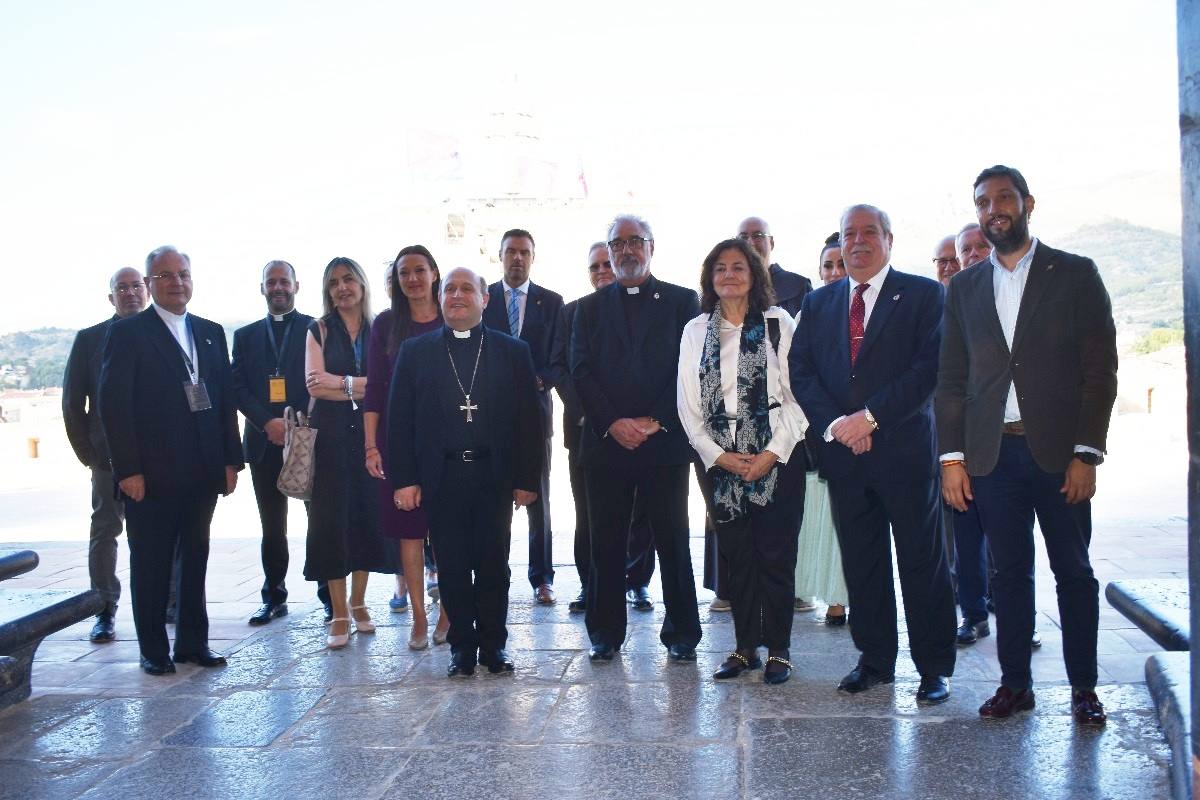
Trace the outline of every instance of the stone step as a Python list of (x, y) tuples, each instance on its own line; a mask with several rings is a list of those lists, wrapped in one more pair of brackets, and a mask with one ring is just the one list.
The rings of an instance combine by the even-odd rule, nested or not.
[(1190, 606), (1188, 584), (1186, 579), (1155, 579), (1151, 580), (1122, 580), (1110, 582), (1105, 588), (1105, 595), (1110, 605), (1133, 622), (1151, 638), (1168, 651), (1186, 651), (1190, 649)]
[(39, 565), (39, 556), (33, 551), (27, 550), (4, 553), (0, 557), (0, 580), (14, 577), (31, 571)]
[(1191, 788), (1191, 760), (1190, 653), (1172, 652), (1152, 655), (1147, 661), (1145, 668), (1147, 687), (1154, 701), (1161, 729), (1171, 749), (1170, 780), (1173, 800), (1188, 800), (1192, 797)]

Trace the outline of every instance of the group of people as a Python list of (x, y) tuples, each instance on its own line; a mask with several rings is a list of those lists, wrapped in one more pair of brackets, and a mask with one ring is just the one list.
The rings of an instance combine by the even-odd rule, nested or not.
[[(1082, 725), (1104, 725), (1105, 711), (1095, 692), (1099, 588), (1089, 564), (1090, 506), (1116, 392), (1115, 330), (1108, 296), (1093, 261), (1043, 245), (1028, 232), (1035, 201), (1020, 171), (1000, 165), (982, 170), (972, 186), (977, 220), (935, 247), (936, 282), (891, 266), (892, 224), (883, 209), (852, 205), (820, 250), (820, 287), (770, 261), (774, 240), (765, 221), (751, 217), (703, 258), (697, 292), (653, 275), (654, 234), (645, 218), (620, 214), (588, 254), (593, 292), (571, 303), (529, 279), (536, 252), (533, 234), (513, 228), (500, 239), (503, 280), (491, 285), (469, 268), (442, 271), (427, 248), (402, 248), (388, 270), (391, 309), (373, 318), (367, 277), (353, 259), (335, 258), (322, 275), (323, 316), (314, 320), (295, 311), (296, 273), (288, 262), (272, 261), (262, 271), (268, 317), (236, 331), (231, 366), (221, 328), (186, 311), (193, 283), (188, 256), (168, 246), (151, 252), (144, 271), (120, 270), (109, 285), (115, 317), (79, 334), (63, 393), (68, 429), (79, 456), (93, 471), (92, 580), (108, 601), (92, 639), (110, 640), (119, 587), (111, 573), (122, 512), (128, 522), (134, 619), (146, 672), (173, 672), (164, 622), (174, 564), (177, 577), (175, 660), (215, 667), (225, 659), (208, 648), (204, 593), (209, 525), (218, 495), (231, 492), (248, 461), (263, 522), (264, 605), (250, 622), (261, 625), (286, 612), (286, 501), (277, 488), (288, 409), (305, 412), (317, 433), (304, 574), (321, 587), (332, 649), (375, 629), (364, 596), (369, 572), (406, 576), (414, 615), (410, 648), (429, 646), (421, 569), (433, 558), (442, 608), (433, 641), (450, 643), (449, 676), (514, 670), (506, 648), (511, 519), (515, 509), (528, 508), (532, 600), (554, 604), (548, 483), (553, 428), (551, 391), (559, 391), (576, 516), (575, 556), (584, 590), (570, 609), (584, 612), (592, 661), (610, 661), (626, 640), (627, 606), (652, 607), (647, 587), (657, 556), (665, 612), (659, 638), (673, 661), (693, 661), (702, 635), (689, 544), (687, 496), (693, 468), (704, 496), (713, 552), (706, 573), (732, 611), (737, 645), (712, 676), (723, 681), (760, 668), (769, 685), (789, 680), (792, 612), (815, 596), (828, 602), (827, 623), (848, 625), (860, 658), (837, 688), (853, 694), (893, 680), (899, 648), (892, 556), (894, 546), (920, 705), (948, 700), (957, 647), (989, 634), (987, 605), (995, 606), (1001, 684), (979, 713), (996, 719), (1034, 708), (1030, 649), (1035, 645), (1033, 520), (1038, 517), (1055, 577), (1073, 716)], [(235, 428), (238, 410), (247, 418), (242, 443)]]

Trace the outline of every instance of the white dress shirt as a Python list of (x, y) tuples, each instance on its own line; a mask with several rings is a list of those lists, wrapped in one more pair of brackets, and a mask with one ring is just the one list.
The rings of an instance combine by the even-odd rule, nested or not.
[[(866, 283), (868, 287), (863, 293), (863, 300), (865, 308), (864, 323), (864, 336), (868, 328), (868, 324), (883, 284), (892, 268), (889, 263)], [(823, 434), (823, 439), (827, 442), (833, 441), (834, 437), (832, 431), (837, 424), (847, 417), (842, 415), (832, 421)], [(849, 284), (849, 307), (852, 307), (857, 288), (862, 283), (848, 276)]]
[(181, 315), (177, 315), (153, 303), (154, 309), (163, 321), (183, 352), (188, 354), (193, 366), (189, 371), (192, 382), (197, 383), (199, 379), (198, 372), (198, 364), (196, 348), (187, 321), (187, 312)]
[[(515, 289), (519, 292), (518, 301), (518, 309), (519, 313), (517, 335), (518, 337), (523, 329), (528, 295), (531, 281), (527, 279), (522, 285)], [(505, 319), (507, 320), (509, 303), (511, 302), (511, 296), (514, 289), (504, 282), (504, 307)]]
[[(769, 411), (772, 436), (766, 448), (776, 455), (781, 463), (787, 463), (796, 444), (802, 440), (807, 424), (799, 405), (791, 391), (788, 367), (788, 355), (796, 325), (789, 314), (779, 307), (772, 307), (764, 313), (765, 319), (779, 319), (780, 338), (777, 353), (767, 338), (767, 392), (770, 405), (778, 402), (780, 406)], [(705, 427), (705, 416), (702, 409), (699, 370), (703, 354), (709, 319), (709, 313), (703, 313), (686, 324), (681, 338), (677, 388), (677, 407), (682, 426), (690, 442), (708, 470), (725, 451), (712, 439)], [(732, 416), (737, 413), (737, 366), (742, 328), (723, 321), (721, 331), (721, 375), (726, 413)], [(730, 421), (730, 436), (735, 437), (736, 421)]]

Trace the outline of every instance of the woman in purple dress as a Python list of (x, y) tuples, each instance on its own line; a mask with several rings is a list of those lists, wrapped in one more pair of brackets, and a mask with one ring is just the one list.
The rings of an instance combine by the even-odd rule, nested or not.
[[(390, 270), (391, 307), (377, 317), (371, 331), (368, 367), (368, 386), (364, 401), (364, 430), (366, 442), (366, 468), (370, 475), (378, 480), (378, 511), (379, 529), (384, 536), (399, 540), (401, 564), (405, 575), (414, 577), (409, 581), (415, 590), (409, 592), (413, 615), (409, 647), (416, 650), (428, 647), (428, 626), (424, 593), (421, 589), (424, 561), (423, 545), (429, 529), (424, 508), (404, 512), (394, 505), (392, 486), (385, 478), (388, 465), (385, 459), (387, 435), (385, 420), (387, 400), (396, 356), (404, 339), (441, 329), (442, 323), (438, 295), (440, 287), (440, 273), (432, 254), (423, 245), (411, 245), (400, 250)], [(435, 644), (443, 643), (450, 623), (443, 608), (433, 635)]]

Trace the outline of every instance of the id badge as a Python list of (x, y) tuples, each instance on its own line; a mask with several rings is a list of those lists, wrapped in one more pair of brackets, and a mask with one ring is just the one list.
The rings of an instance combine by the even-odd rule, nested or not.
[(212, 409), (212, 404), (205, 385), (203, 381), (194, 384), (189, 380), (183, 384), (189, 407), (192, 412), (197, 412)]
[(269, 403), (282, 403), (286, 402), (286, 384), (284, 376), (268, 376), (269, 392)]

